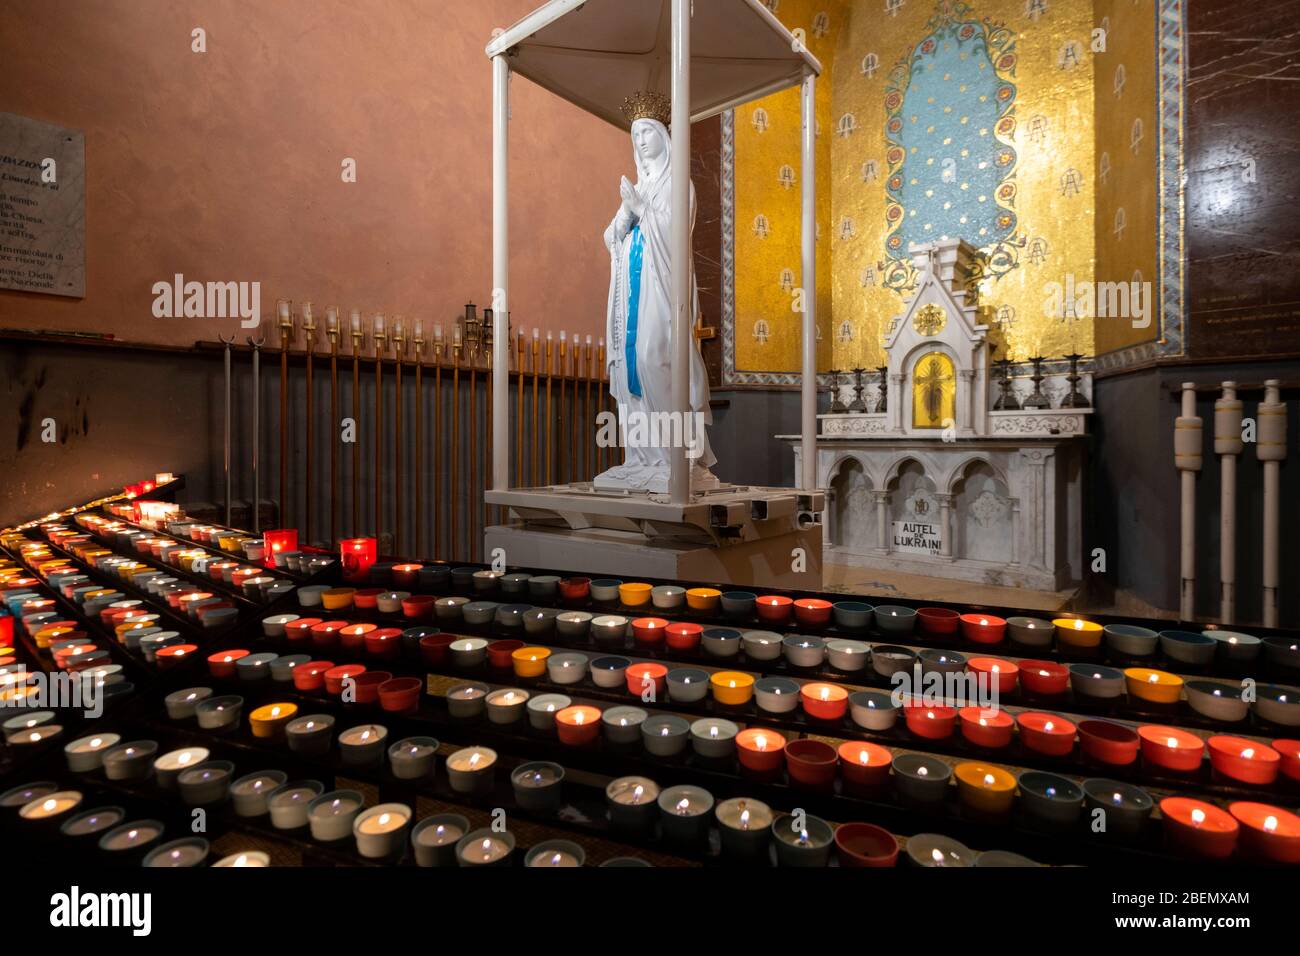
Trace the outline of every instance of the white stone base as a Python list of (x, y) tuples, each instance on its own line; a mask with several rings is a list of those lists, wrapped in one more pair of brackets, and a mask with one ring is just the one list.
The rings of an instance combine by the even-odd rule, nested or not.
[(826, 561), (833, 563), (874, 570), (899, 572), (1002, 587), (1010, 587), (1054, 593), (1070, 586), (1070, 573), (1068, 568), (1061, 568), (1055, 573), (997, 562), (955, 558), (950, 559), (925, 557), (921, 555), (907, 556), (898, 552), (860, 553), (827, 543), (825, 550)]

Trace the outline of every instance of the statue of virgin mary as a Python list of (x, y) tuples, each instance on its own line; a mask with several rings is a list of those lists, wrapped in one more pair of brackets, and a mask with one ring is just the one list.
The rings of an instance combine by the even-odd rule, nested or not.
[[(686, 443), (693, 488), (714, 487), (719, 483), (708, 469), (715, 463), (705, 428), (711, 421), (707, 373), (693, 334), (690, 355), (690, 397), (687, 421), (677, 422), (672, 403), (672, 263), (670, 244), (672, 210), (671, 142), (666, 123), (670, 117), (670, 101), (660, 93), (638, 93), (625, 101), (624, 112), (630, 120), (637, 181), (634, 186), (624, 177), (621, 183), (621, 206), (603, 235), (612, 260), (606, 334), (610, 390), (617, 404), (620, 443), (624, 449), (624, 462), (596, 476), (595, 487), (634, 489), (660, 493), (668, 491), (669, 450), (678, 441)], [(690, 329), (694, 328), (699, 311), (698, 292), (692, 267)], [(696, 206), (693, 184), (689, 203), (693, 230)]]

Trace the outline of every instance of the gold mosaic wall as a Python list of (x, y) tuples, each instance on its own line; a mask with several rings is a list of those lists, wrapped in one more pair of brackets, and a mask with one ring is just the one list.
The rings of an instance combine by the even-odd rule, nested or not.
[(1095, 336), (1097, 354), (1153, 340), (1159, 335), (1159, 134), (1157, 70), (1152, 62), (1157, 42), (1157, 23), (1153, 0), (1095, 0), (1096, 22), (1107, 29), (1107, 54), (1098, 58), (1095, 90), (1098, 217), (1096, 227), (1096, 281), (1151, 283), (1150, 325), (1135, 328), (1131, 318), (1097, 318)]
[[(1096, 179), (1094, 68), (1105, 54), (1095, 53), (1093, 3), (1016, 0), (820, 0), (777, 0), (774, 13), (791, 29), (803, 28), (825, 71), (818, 90), (819, 370), (884, 365), (881, 334), (901, 308), (910, 278), (902, 264), (906, 246), (889, 248), (890, 237), (959, 235), (985, 252), (979, 299), (1000, 357), (1058, 356), (1074, 350), (1094, 355), (1096, 331), (1090, 319), (1070, 321), (1045, 314), (1048, 284), (1094, 280)], [(736, 369), (791, 373), (799, 368), (798, 318), (781, 283), (784, 269), (799, 277), (799, 190), (782, 185), (781, 167), (799, 168), (798, 92), (791, 90), (739, 109), (735, 115)], [(1154, 44), (1138, 59), (1139, 38), (1125, 37), (1135, 50), (1130, 76), (1146, 71), (1149, 85), (1132, 87), (1155, 117)], [(1139, 230), (1149, 239), (1153, 270), (1155, 187), (1150, 185), (1147, 226), (1139, 209), (1129, 211), (1130, 241)], [(938, 167), (953, 167), (952, 203), (927, 188)], [(934, 222), (907, 221), (914, 211)], [(923, 53), (926, 38), (939, 41)], [(1148, 11), (1149, 0), (1133, 5)]]
[[(801, 91), (793, 87), (736, 110), (734, 120), (735, 165), (736, 367), (745, 371), (797, 371), (800, 367), (800, 331), (803, 314), (793, 311), (793, 292), (801, 280)], [(829, 234), (833, 197), (832, 63), (850, 0), (779, 0), (767, 4), (790, 30), (804, 29), (806, 46), (824, 67), (816, 89), (816, 113), (819, 131), (816, 141), (817, 189), (817, 311), (822, 337), (819, 347), (819, 368), (825, 368), (830, 355), (826, 332), (832, 309), (832, 245)]]

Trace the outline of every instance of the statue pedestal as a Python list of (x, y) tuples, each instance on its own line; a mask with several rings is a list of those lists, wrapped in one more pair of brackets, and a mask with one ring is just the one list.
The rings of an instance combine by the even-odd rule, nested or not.
[(582, 485), (486, 492), (485, 503), (509, 509), (510, 521), (485, 529), (485, 552), (491, 561), (497, 548), (503, 550), (506, 564), (633, 578), (645, 577), (742, 586), (820, 590), (822, 557), (821, 513), (825, 498), (819, 493), (804, 494), (794, 490), (728, 486), (699, 495), (685, 506), (672, 505), (663, 495), (629, 492), (605, 492)]

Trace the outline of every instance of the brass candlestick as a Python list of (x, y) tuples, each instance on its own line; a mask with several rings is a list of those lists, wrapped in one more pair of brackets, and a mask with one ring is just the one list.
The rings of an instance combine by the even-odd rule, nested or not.
[(339, 539), (337, 533), (338, 491), (338, 442), (337, 438), (338, 416), (338, 351), (340, 336), (338, 308), (331, 305), (327, 310), (327, 322), (326, 333), (330, 343), (330, 416), (329, 420), (330, 448), (330, 465), (329, 542), (332, 549)]
[(313, 306), (309, 300), (302, 304), (302, 327), (305, 334), (305, 347), (306, 351), (305, 368), (306, 395), (305, 400), (306, 433), (305, 440), (304, 511), (304, 537), (307, 544), (312, 543), (313, 513), (313, 468), (314, 464), (313, 447), (314, 416), (313, 411), (315, 332), (317, 328), (314, 323)]
[(394, 553), (400, 555), (406, 554), (403, 548), (403, 486), (402, 451), (404, 440), (402, 416), (403, 408), (403, 372), (405, 345), (406, 341), (402, 317), (395, 316), (392, 338), (395, 357), (395, 393), (394, 410), (395, 418), (394, 441), (395, 468), (394, 487)]
[(442, 453), (444, 426), (442, 407), (442, 376), (444, 341), (442, 324), (438, 322), (435, 326), (434, 355), (435, 369), (434, 449), (434, 558), (440, 557), (443, 553), (442, 548), (443, 508), (442, 479)]
[(383, 414), (382, 391), (382, 361), (387, 339), (384, 314), (380, 313), (374, 317), (372, 334), (375, 354), (375, 406), (373, 418), (374, 454), (374, 535), (377, 540), (382, 536), (383, 504), (383, 443), (382, 428)]
[(292, 303), (288, 300), (281, 300), (278, 304), (281, 357), (280, 396), (280, 437), (279, 452), (280, 477), (279, 518), (281, 526), (287, 525), (288, 501), (288, 357), (293, 337)]
[(423, 351), (424, 347), (423, 322), (417, 319), (414, 326), (413, 345), (415, 360), (415, 483), (414, 487), (415, 537), (415, 558), (424, 557), (423, 538), (423, 515), (424, 463), (422, 411), (423, 407), (422, 390)]
[(351, 440), (352, 444), (351, 519), (350, 529), (353, 537), (358, 536), (361, 530), (360, 509), (360, 445), (357, 434), (361, 412), (360, 397), (360, 358), (364, 343), (364, 333), (361, 329), (361, 310), (353, 308), (350, 316), (352, 349), (352, 417)]
[(459, 495), (460, 486), (459, 479), (460, 413), (460, 399), (459, 386), (461, 351), (463, 347), (462, 332), (458, 319), (453, 328), (453, 339), (452, 343), (453, 363), (450, 478), (451, 492), (449, 555), (455, 560), (459, 555), (458, 523)]
[(552, 333), (548, 329), (545, 345), (545, 406), (546, 410), (545, 429), (545, 483), (550, 486), (553, 482), (552, 467), (552, 402), (553, 348)]

